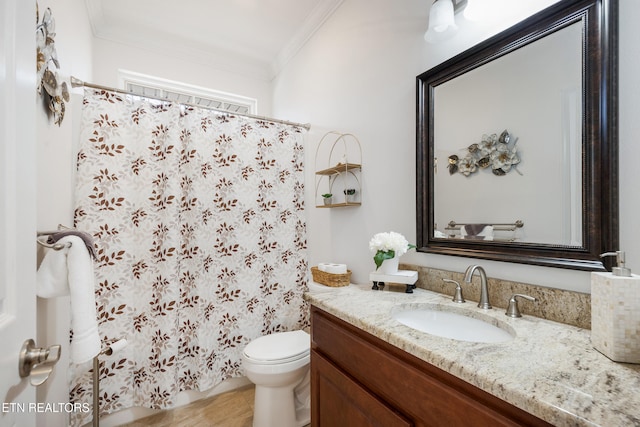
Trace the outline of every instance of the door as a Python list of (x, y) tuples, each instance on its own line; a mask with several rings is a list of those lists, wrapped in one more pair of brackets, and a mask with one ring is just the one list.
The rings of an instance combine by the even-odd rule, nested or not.
[(0, 427), (13, 426), (26, 427), (35, 425), (35, 388), (31, 386), (28, 378), (20, 378), (18, 367), (19, 354), (24, 340), (35, 337), (36, 306), (35, 285), (36, 248), (35, 243), (36, 205), (36, 160), (35, 111), (36, 105), (35, 66), (35, 1), (15, 0), (0, 0), (0, 344)]

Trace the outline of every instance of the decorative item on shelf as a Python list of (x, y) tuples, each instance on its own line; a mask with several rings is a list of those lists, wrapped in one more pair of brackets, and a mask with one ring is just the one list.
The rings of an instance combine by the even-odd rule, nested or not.
[(409, 244), (404, 236), (396, 232), (382, 232), (373, 236), (369, 243), (369, 248), (374, 254), (373, 258), (376, 265), (376, 271), (385, 274), (395, 274), (398, 270), (399, 258), (410, 249), (416, 248), (414, 244)]
[(343, 190), (343, 192), (345, 195), (345, 199), (346, 203), (351, 203), (355, 202), (356, 189), (352, 188), (347, 189)]
[(523, 174), (515, 167), (521, 161), (516, 148), (517, 138), (513, 138), (506, 129), (501, 134), (483, 135), (481, 142), (472, 144), (466, 149), (468, 152), (465, 157), (461, 159), (458, 155), (452, 155), (448, 157), (448, 168), (451, 175), (458, 172), (466, 176), (468, 176), (476, 172), (480, 169), (486, 169), (490, 167), (493, 174), (497, 176), (505, 176), (512, 168), (521, 175)]
[(326, 194), (322, 194), (323, 199), (324, 203), (324, 205), (331, 205), (332, 203), (332, 194), (330, 193), (324, 193)]
[(315, 282), (331, 287), (341, 287), (346, 286), (350, 284), (351, 271), (347, 269), (347, 272), (343, 274), (336, 274), (322, 271), (317, 267), (311, 267), (312, 277)]
[(52, 15), (50, 8), (47, 8), (43, 14), (42, 23), (38, 24), (39, 20), (39, 15), (38, 6), (36, 2), (36, 21), (37, 25), (36, 29), (37, 67), (38, 94), (42, 95), (51, 115), (53, 116), (54, 123), (60, 126), (64, 117), (65, 109), (65, 102), (69, 102), (69, 92), (66, 82), (60, 82), (58, 74), (56, 70), (60, 68), (54, 41), (55, 33), (55, 21)]

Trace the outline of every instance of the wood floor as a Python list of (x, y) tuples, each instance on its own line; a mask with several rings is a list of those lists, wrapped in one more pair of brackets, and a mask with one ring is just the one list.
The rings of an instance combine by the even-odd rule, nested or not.
[(188, 405), (166, 411), (122, 425), (121, 427), (146, 427), (150, 426), (159, 427), (251, 427), (253, 418), (254, 394), (254, 386), (250, 385), (240, 389), (197, 401)]

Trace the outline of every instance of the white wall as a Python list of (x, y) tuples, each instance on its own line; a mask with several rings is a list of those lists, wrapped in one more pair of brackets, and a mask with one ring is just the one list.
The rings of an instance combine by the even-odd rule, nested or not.
[(637, 227), (638, 213), (640, 209), (640, 193), (637, 188), (640, 181), (640, 169), (637, 164), (640, 154), (640, 145), (637, 141), (640, 135), (640, 122), (637, 117), (640, 112), (640, 86), (637, 81), (640, 74), (640, 45), (638, 41), (640, 34), (638, 26), (640, 19), (640, 2), (632, 0), (620, 0), (619, 83), (619, 135), (620, 141), (619, 152), (620, 166), (619, 170), (620, 188), (620, 247), (627, 253), (627, 264), (635, 274), (640, 272), (640, 234)]
[[(59, 222), (71, 227), (73, 216), (72, 200), (73, 174), (75, 167), (75, 156), (72, 145), (74, 131), (77, 126), (81, 109), (82, 99), (76, 95), (66, 105), (66, 111), (61, 126), (55, 125), (47, 116), (45, 108), (40, 108), (37, 122), (38, 138), (38, 230), (55, 230)], [(56, 23), (55, 43), (60, 65), (59, 76), (69, 84), (69, 76), (91, 76), (92, 36), (83, 0), (39, 0), (40, 17), (49, 6)], [(68, 86), (72, 94), (77, 93)]]
[[(415, 76), (556, 1), (552, 0), (502, 1), (501, 6), (506, 15), (499, 23), (463, 23), (455, 38), (436, 44), (427, 44), (422, 37), (427, 25), (427, 1), (410, 0), (399, 3), (382, 0), (347, 0), (274, 80), (274, 116), (289, 116), (292, 120), (312, 122), (312, 130), (307, 138), (307, 181), (308, 201), (313, 200), (313, 157), (317, 143), (327, 130), (355, 133), (363, 144), (363, 191), (361, 208), (316, 209), (309, 203), (308, 223), (311, 266), (324, 261), (348, 263), (355, 282), (366, 282), (374, 266), (368, 248), (368, 241), (376, 232), (393, 230), (402, 233), (412, 242), (416, 239), (415, 189)], [(640, 209), (640, 196), (634, 186), (639, 180), (640, 171), (634, 164), (640, 153), (634, 140), (640, 126), (634, 118), (639, 109), (639, 86), (633, 76), (639, 75), (640, 61), (639, 48), (633, 43), (638, 37), (637, 23), (640, 18), (640, 3), (632, 0), (620, 0), (620, 194), (621, 248), (627, 252), (627, 263), (632, 269), (640, 270), (640, 243), (632, 231), (635, 225), (634, 212)], [(481, 263), (487, 270), (489, 276), (552, 287), (590, 292), (590, 274), (586, 272), (411, 252), (401, 261), (462, 272), (471, 263)]]
[(174, 81), (257, 99), (258, 115), (270, 116), (272, 103), (270, 83), (266, 80), (221, 70), (212, 67), (205, 62), (195, 62), (189, 59), (171, 55), (172, 50), (167, 53), (158, 53), (152, 50), (142, 49), (133, 45), (127, 45), (100, 38), (95, 38), (93, 44), (93, 78), (92, 83), (113, 87), (118, 87), (118, 70), (122, 69)]
[[(77, 130), (82, 101), (81, 96), (72, 94), (71, 102), (66, 103), (65, 115), (60, 127), (55, 125), (47, 115), (45, 107), (39, 108), (36, 119), (38, 176), (37, 181), (37, 226), (40, 231), (55, 230), (58, 224), (73, 226), (73, 203), (72, 198), (75, 164), (75, 156), (73, 140)], [(83, 0), (39, 0), (40, 20), (47, 7), (51, 8), (56, 24), (55, 44), (60, 65), (59, 74), (61, 80), (67, 80), (72, 75), (91, 76), (91, 32)], [(52, 375), (45, 384), (37, 388), (37, 398), (39, 402), (63, 403), (68, 401), (69, 393), (67, 379), (67, 368), (69, 364), (69, 297), (44, 300), (38, 298), (37, 326), (38, 332), (37, 342), (41, 347), (61, 343), (62, 349), (61, 357)], [(62, 427), (68, 425), (68, 417), (66, 413), (37, 413), (37, 425), (41, 427)], [(39, 248), (39, 259), (45, 252)]]

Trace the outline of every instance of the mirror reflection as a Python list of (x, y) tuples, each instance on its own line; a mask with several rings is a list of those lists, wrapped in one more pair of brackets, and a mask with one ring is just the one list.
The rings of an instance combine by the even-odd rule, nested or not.
[(434, 238), (477, 239), (494, 242), (515, 241), (579, 247), (582, 243), (582, 25), (576, 23), (434, 87)]

